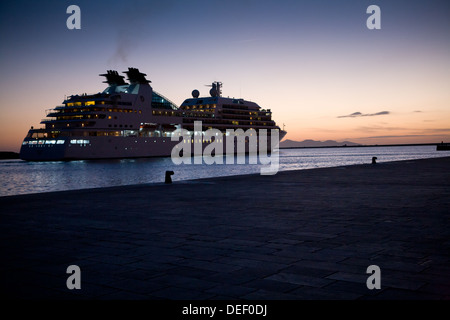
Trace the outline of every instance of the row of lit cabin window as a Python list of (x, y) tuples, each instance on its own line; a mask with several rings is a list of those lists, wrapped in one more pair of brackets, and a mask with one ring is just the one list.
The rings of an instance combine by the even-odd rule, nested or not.
[(165, 111), (157, 110), (153, 110), (152, 113), (153, 115), (170, 116), (180, 116), (179, 114), (173, 111)]
[[(208, 122), (212, 124), (219, 125), (245, 125), (266, 126), (272, 126), (275, 124), (274, 121), (262, 122), (262, 123), (258, 121), (240, 121), (223, 119), (219, 119), (215, 118), (217, 119), (210, 119)], [(187, 118), (183, 119), (183, 123), (192, 123), (196, 120), (194, 119), (185, 119)]]
[(241, 120), (246, 120), (263, 121), (271, 121), (271, 117), (252, 117), (240, 115), (230, 115), (226, 114), (228, 115), (222, 115), (221, 119), (231, 119), (236, 120), (234, 119)]
[(211, 105), (207, 104), (205, 105), (200, 105), (184, 106), (180, 107), (180, 108), (188, 110), (191, 109), (208, 110), (206, 111), (214, 112), (214, 110), (209, 110), (211, 109), (215, 109), (216, 107), (216, 105), (214, 104)]
[[(173, 133), (169, 131), (142, 132), (135, 130), (121, 130), (119, 131), (61, 131), (41, 132), (37, 132), (29, 133), (26, 137), (35, 139), (44, 138), (49, 138), (68, 137), (75, 136), (79, 137), (98, 136), (125, 136), (123, 137), (133, 136), (148, 137), (146, 136), (157, 137), (170, 137)], [(184, 139), (185, 143), (191, 140), (193, 142), (196, 136), (195, 132), (191, 131), (189, 133), (192, 138)], [(220, 142), (222, 140), (218, 137), (224, 136), (228, 136), (228, 132), (221, 132), (217, 138)], [(203, 138), (195, 141), (211, 142), (211, 139), (207, 140)], [(253, 129), (256, 133), (258, 130)], [(250, 135), (253, 136), (252, 132)], [(211, 129), (211, 127), (208, 128)]]
[[(256, 123), (245, 121), (241, 121), (241, 125), (253, 125), (255, 124), (256, 126)], [(239, 125), (239, 121), (232, 121), (231, 123), (234, 125)], [(266, 126), (266, 122), (263, 122), (262, 125), (265, 126)], [(262, 124), (257, 124), (260, 125)]]
[(250, 112), (238, 110), (232, 110), (222, 109), (218, 111), (223, 114), (237, 115), (248, 116), (262, 116), (271, 117), (271, 113), (264, 112), (258, 111)]
[[(68, 102), (66, 103), (66, 107), (83, 106), (103, 105), (106, 104), (111, 104), (114, 102), (108, 101), (79, 101), (75, 102)], [(121, 105), (133, 105), (131, 104), (133, 103), (124, 101), (125, 102), (119, 101), (113, 103)]]
[(95, 112), (99, 111), (108, 112), (112, 112), (131, 113), (142, 113), (142, 111), (140, 110), (127, 109), (117, 108), (94, 108), (84, 109), (80, 109), (74, 108), (76, 109), (67, 109), (61, 110), (57, 113), (68, 113), (87, 112)]
[(66, 103), (67, 108), (68, 107), (79, 106), (88, 106), (98, 104), (105, 104), (105, 101), (85, 101), (83, 102), (80, 101), (76, 102), (72, 102)]

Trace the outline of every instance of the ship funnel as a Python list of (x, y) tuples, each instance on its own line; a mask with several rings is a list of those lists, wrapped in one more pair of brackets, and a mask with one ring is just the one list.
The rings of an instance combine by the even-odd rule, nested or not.
[(126, 83), (124, 80), (124, 76), (119, 75), (117, 71), (113, 70), (107, 70), (107, 73), (105, 74), (100, 74), (100, 76), (102, 76), (106, 77), (106, 81), (103, 81), (103, 83), (108, 83), (109, 86), (115, 86), (126, 85)]
[(125, 71), (123, 72), (127, 74), (128, 80), (129, 80), (131, 84), (148, 84), (152, 82), (150, 81), (145, 78), (146, 74), (142, 73), (136, 68), (128, 68), (128, 71)]

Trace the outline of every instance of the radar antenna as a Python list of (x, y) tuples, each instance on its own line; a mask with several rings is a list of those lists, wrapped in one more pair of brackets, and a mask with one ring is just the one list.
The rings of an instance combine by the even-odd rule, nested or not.
[(222, 91), (221, 92), (222, 82), (215, 81), (210, 85), (205, 85), (208, 87), (212, 87), (210, 91), (210, 95), (213, 97), (221, 97)]

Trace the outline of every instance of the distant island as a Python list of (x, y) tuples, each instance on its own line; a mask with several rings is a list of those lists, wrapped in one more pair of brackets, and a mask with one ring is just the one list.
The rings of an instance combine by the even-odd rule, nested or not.
[(19, 153), (14, 152), (10, 152), (0, 151), (0, 160), (5, 159), (19, 159)]
[(281, 142), (280, 141), (279, 147), (282, 148), (300, 148), (321, 147), (332, 147), (353, 146), (360, 146), (360, 144), (355, 143), (348, 141), (338, 142), (333, 140), (321, 141), (309, 140), (299, 141), (295, 141), (287, 139)]

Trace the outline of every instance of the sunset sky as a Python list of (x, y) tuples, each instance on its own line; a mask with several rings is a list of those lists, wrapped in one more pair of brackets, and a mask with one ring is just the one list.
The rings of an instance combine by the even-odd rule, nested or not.
[[(121, 72), (135, 66), (147, 74), (153, 88), (179, 105), (197, 88), (203, 96), (210, 90), (204, 86), (214, 81), (223, 81), (223, 95), (251, 100), (273, 111), (274, 120), (288, 131), (286, 138), (301, 141), (306, 139), (348, 141), (365, 144), (386, 144), (450, 142), (450, 4), (449, 0), (437, 1), (334, 0), (284, 1), (245, 0), (171, 1), (0, 1), (0, 69), (2, 74), (0, 89), (0, 151), (17, 151), (30, 126), (39, 127), (46, 110), (61, 104), (65, 95), (102, 92), (105, 87), (99, 74), (111, 69)], [(81, 10), (81, 30), (69, 30), (66, 26), (67, 6), (77, 4)], [(377, 4), (381, 10), (381, 30), (369, 30), (366, 25), (368, 5)]]

